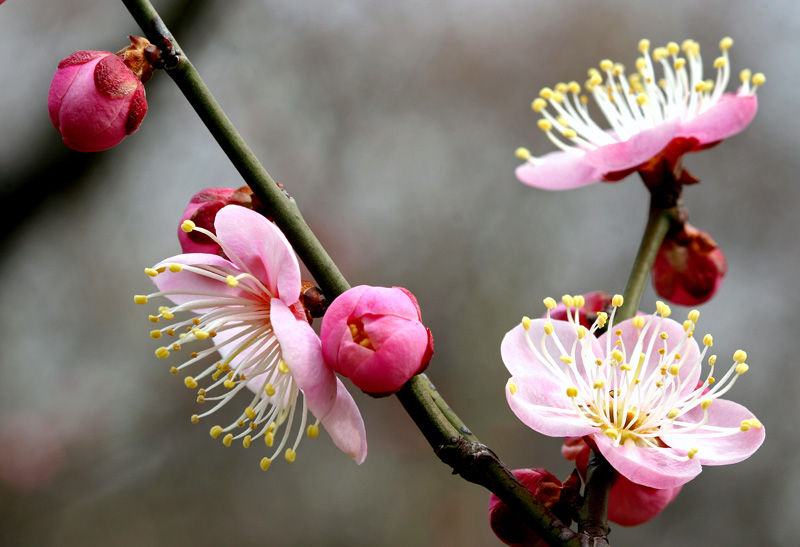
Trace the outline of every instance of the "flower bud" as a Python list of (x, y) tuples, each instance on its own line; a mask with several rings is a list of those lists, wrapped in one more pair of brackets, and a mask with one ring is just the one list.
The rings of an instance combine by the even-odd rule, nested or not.
[(421, 322), (420, 310), (415, 297), (404, 288), (373, 287), (362, 285), (348, 290), (334, 300), (324, 315), (321, 330), (323, 358), (333, 370), (351, 379), (354, 384), (368, 394), (378, 397), (389, 395), (396, 392), (413, 376), (425, 370), (433, 354), (433, 337)]
[[(623, 526), (633, 526), (645, 523), (655, 517), (678, 496), (682, 486), (664, 489), (655, 489), (634, 483), (615, 472), (616, 477), (609, 492), (608, 520)], [(575, 461), (577, 470), (585, 481), (590, 453), (590, 448), (581, 437), (567, 437), (562, 447), (562, 454), (567, 460)]]
[(675, 304), (686, 306), (693, 306), (706, 302), (717, 292), (720, 287), (727, 268), (726, 259), (714, 240), (709, 234), (693, 227), (687, 223), (676, 235), (667, 235), (659, 250), (653, 268), (653, 285), (657, 294)]
[(178, 237), (184, 253), (202, 253), (223, 255), (220, 246), (207, 236), (197, 231), (186, 232), (180, 228), (184, 221), (190, 220), (198, 227), (206, 229), (216, 235), (214, 223), (217, 212), (227, 205), (238, 205), (254, 210), (254, 199), (257, 204), (257, 198), (253, 198), (251, 189), (246, 185), (238, 189), (226, 188), (208, 188), (200, 191), (192, 197), (179, 222)]
[(51, 83), (48, 98), (48, 107), (51, 121), (61, 134), (64, 143), (72, 149), (83, 152), (97, 152), (113, 147), (138, 129), (147, 111), (144, 87), (141, 81), (119, 56), (105, 51), (78, 51), (61, 61)]
[[(503, 502), (492, 493), (490, 497), (489, 510), (490, 526), (497, 537), (507, 545), (523, 547), (544, 547), (548, 545), (522, 520)], [(562, 483), (554, 476), (546, 470), (541, 468), (512, 470), (513, 475), (546, 506), (568, 525), (571, 521), (568, 508), (561, 503)]]

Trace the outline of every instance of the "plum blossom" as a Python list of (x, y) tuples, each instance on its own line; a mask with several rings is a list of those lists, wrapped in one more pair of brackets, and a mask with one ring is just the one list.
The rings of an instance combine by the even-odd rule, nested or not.
[[(637, 72), (627, 76), (623, 65), (607, 59), (600, 62), (600, 70), (591, 68), (585, 87), (608, 123), (607, 129), (594, 122), (589, 112), (588, 97), (577, 82), (559, 83), (553, 88), (543, 88), (532, 104), (533, 111), (542, 115), (537, 124), (559, 150), (536, 158), (525, 148), (517, 149), (517, 156), (526, 162), (516, 169), (516, 176), (525, 184), (548, 190), (567, 190), (600, 181), (618, 181), (634, 171), (652, 169), (666, 159), (669, 169), (681, 173), (680, 158), (686, 153), (705, 149), (743, 130), (754, 117), (757, 109), (756, 89), (765, 82), (765, 75), (744, 70), (740, 73), (741, 87), (734, 93), (725, 93), (731, 74), (729, 53), (734, 40), (726, 37), (720, 41), (721, 55), (712, 63), (717, 72), (715, 80), (703, 79), (703, 66), (699, 43), (688, 39), (680, 46), (675, 42), (654, 49), (651, 56), (649, 40), (640, 40), (639, 47), (640, 56), (636, 62)], [(697, 182), (688, 172), (681, 178), (683, 183)], [(655, 69), (660, 64), (663, 78), (657, 79)]]
[[(558, 437), (583, 437), (603, 455), (618, 473), (634, 483), (658, 489), (673, 488), (684, 484), (700, 473), (702, 465), (720, 465), (740, 462), (754, 453), (764, 440), (765, 430), (756, 417), (743, 406), (721, 398), (748, 369), (745, 351), (735, 351), (731, 366), (716, 375), (717, 355), (711, 355), (703, 366), (707, 351), (714, 344), (711, 335), (704, 335), (700, 349), (694, 335), (699, 312), (692, 310), (683, 325), (669, 318), (670, 308), (659, 301), (656, 313), (649, 316), (638, 316), (614, 326), (614, 315), (624, 299), (615, 294), (611, 314), (601, 312), (589, 330), (579, 324), (580, 309), (565, 321), (526, 318), (506, 335), (501, 346), (502, 359), (512, 376), (506, 386), (507, 400), (512, 410), (523, 423), (542, 434)], [(549, 311), (556, 308), (556, 301), (549, 297), (544, 302)], [(574, 298), (566, 295), (563, 299), (568, 308), (574, 307)], [(597, 338), (594, 333), (607, 325), (609, 329)], [(701, 380), (702, 369), (707, 367), (705, 378)]]
[[(218, 244), (225, 254), (187, 253), (168, 258), (145, 270), (159, 290), (152, 294), (135, 296), (136, 303), (146, 304), (150, 299), (163, 296), (172, 301), (173, 306), (161, 306), (150, 322), (176, 321), (150, 332), (153, 339), (172, 338), (172, 342), (155, 350), (156, 356), (163, 359), (198, 341), (210, 339), (215, 346), (198, 348), (188, 355), (188, 360), (170, 370), (176, 374), (190, 367), (201, 367), (199, 374), (184, 377), (186, 387), (197, 391), (197, 401), (212, 408), (192, 417), (193, 424), (209, 417), (241, 392), (253, 391), (254, 395), (235, 421), (226, 426), (215, 425), (209, 430), (213, 439), (223, 435), (223, 443), (228, 447), (235, 438), (246, 448), (260, 437), (268, 448), (277, 442), (273, 455), (262, 459), (261, 466), (265, 471), (281, 451), (287, 461), (293, 462), (304, 431), (312, 438), (318, 436), (320, 422), (339, 448), (360, 463), (366, 458), (367, 447), (364, 425), (355, 403), (341, 382), (323, 360), (320, 341), (305, 318), (305, 311), (299, 301), (301, 281), (298, 261), (288, 241), (275, 225), (259, 214), (240, 206), (231, 205), (220, 209), (215, 218), (215, 234), (187, 220), (182, 226), (186, 232), (197, 230)], [(205, 358), (219, 352), (221, 359), (208, 366)], [(197, 316), (181, 320), (176, 317), (183, 312), (194, 312)], [(309, 411), (317, 420), (307, 426)], [(202, 379), (209, 383), (206, 387), (197, 389)]]
[(411, 377), (424, 371), (427, 367), (434, 352), (432, 335), (421, 322), (421, 314), (416, 298), (406, 289), (399, 287), (373, 287), (362, 285), (350, 289), (335, 299), (326, 312), (321, 327), (322, 352), (326, 362), (337, 372), (351, 379), (355, 385), (367, 393), (377, 397), (389, 395), (398, 391)]

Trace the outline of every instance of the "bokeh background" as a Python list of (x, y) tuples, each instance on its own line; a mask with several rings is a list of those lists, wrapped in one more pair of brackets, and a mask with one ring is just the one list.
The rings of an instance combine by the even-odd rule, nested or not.
[[(499, 342), (523, 315), (540, 315), (542, 297), (596, 290), (621, 291), (646, 218), (647, 192), (636, 178), (560, 194), (526, 188), (514, 178), (514, 148), (527, 145), (535, 154), (551, 150), (528, 105), (542, 86), (584, 78), (586, 69), (607, 57), (632, 67), (640, 37), (657, 44), (696, 38), (710, 63), (722, 36), (734, 36), (733, 71), (748, 67), (767, 74), (756, 119), (746, 131), (712, 150), (686, 158), (686, 166), (704, 182), (685, 190), (693, 224), (710, 232), (729, 258), (729, 273), (716, 299), (701, 307), (700, 329), (713, 333), (718, 354), (747, 349), (751, 369), (730, 394), (758, 415), (768, 428), (766, 443), (751, 459), (733, 466), (706, 469), (657, 520), (636, 528), (614, 527), (610, 538), (615, 545), (787, 545), (800, 535), (800, 488), (797, 355), (799, 171), (800, 167), (796, 61), (800, 56), (800, 8), (794, 1), (675, 2), (467, 0), (389, 2), (384, 0), (162, 0), (154, 3), (247, 141), (276, 179), (283, 182), (352, 284), (405, 285), (417, 295), (438, 349), (428, 374), (464, 421), (513, 468), (542, 466), (565, 478), (571, 466), (559, 456), (560, 440), (538, 436), (516, 420), (503, 399), (507, 373), (499, 357)], [(295, 464), (279, 461), (265, 474), (258, 469), (261, 449), (226, 448), (188, 420), (196, 406), (193, 396), (154, 354), (146, 312), (131, 297), (150, 289), (143, 268), (179, 251), (175, 234), (179, 216), (192, 194), (206, 186), (239, 186), (243, 183), (172, 82), (162, 73), (147, 84), (149, 111), (140, 130), (116, 148), (96, 155), (68, 151), (48, 119), (45, 96), (58, 60), (79, 49), (118, 50), (139, 30), (120, 2), (9, 0), (0, 7), (0, 224), (0, 542), (4, 545), (497, 545), (486, 519), (487, 492), (448, 474), (394, 398), (374, 400), (353, 391), (368, 427), (369, 457), (359, 468), (324, 435), (302, 444)], [(648, 290), (642, 307), (652, 309), (656, 297)]]

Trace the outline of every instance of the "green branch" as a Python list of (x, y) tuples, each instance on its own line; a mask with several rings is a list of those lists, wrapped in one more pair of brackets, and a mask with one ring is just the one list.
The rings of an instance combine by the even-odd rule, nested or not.
[[(160, 48), (166, 69), (225, 153), (255, 194), (269, 210), (271, 217), (283, 232), (330, 301), (348, 289), (349, 285), (304, 220), (295, 202), (272, 179), (225, 114), (190, 61), (148, 0), (122, 0), (149, 40)], [(522, 485), (490, 449), (479, 443), (469, 429), (450, 408), (426, 376), (420, 375), (410, 380), (397, 396), (442, 461), (467, 480), (485, 486), (527, 520), (551, 545), (575, 547), (586, 544), (587, 538), (570, 530)]]

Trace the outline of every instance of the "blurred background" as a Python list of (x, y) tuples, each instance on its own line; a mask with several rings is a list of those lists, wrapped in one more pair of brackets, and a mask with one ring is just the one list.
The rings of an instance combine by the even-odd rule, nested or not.
[[(499, 341), (523, 316), (543, 313), (542, 297), (599, 290), (622, 291), (645, 222), (648, 194), (637, 178), (555, 194), (528, 188), (514, 178), (515, 148), (526, 145), (536, 155), (552, 150), (528, 106), (541, 87), (585, 77), (587, 69), (606, 57), (633, 67), (639, 38), (649, 37), (655, 46), (692, 37), (701, 43), (708, 68), (722, 36), (733, 36), (732, 68), (765, 72), (758, 116), (747, 130), (712, 150), (685, 158), (685, 165), (704, 182), (684, 192), (693, 224), (711, 233), (727, 256), (730, 270), (716, 299), (701, 307), (700, 331), (713, 333), (717, 354), (729, 356), (740, 347), (748, 350), (751, 369), (729, 396), (754, 411), (769, 431), (764, 446), (743, 464), (706, 468), (658, 518), (637, 528), (612, 527), (613, 545), (786, 545), (800, 535), (799, 429), (790, 425), (800, 414), (800, 378), (789, 374), (797, 364), (798, 215), (800, 211), (797, 80), (791, 71), (800, 55), (800, 8), (796, 2), (677, 1), (666, 4), (622, 2), (303, 0), (159, 0), (154, 3), (229, 115), (274, 178), (283, 182), (351, 284), (403, 285), (415, 293), (437, 344), (429, 375), (462, 419), (512, 468), (543, 466), (564, 479), (571, 468), (559, 455), (560, 440), (540, 436), (519, 423), (506, 405), (503, 389), (508, 375), (499, 357)], [(114, 149), (94, 155), (67, 150), (48, 118), (45, 97), (58, 60), (80, 49), (117, 51), (139, 30), (121, 2), (10, 0), (0, 7), (0, 194), (2, 201), (0, 252), (0, 543), (4, 545), (499, 545), (487, 525), (488, 492), (449, 474), (394, 398), (373, 400), (351, 388), (366, 421), (370, 456), (359, 468), (326, 437), (302, 443), (295, 464), (279, 461), (266, 473), (259, 471), (260, 449), (226, 448), (188, 420), (196, 410), (195, 398), (155, 355), (145, 311), (131, 297), (152, 290), (142, 268), (180, 251), (175, 234), (180, 215), (193, 193), (209, 186), (242, 186), (242, 181), (168, 76), (158, 73), (147, 85), (148, 113), (139, 131)], [(656, 298), (648, 289), (641, 307), (652, 310)]]

